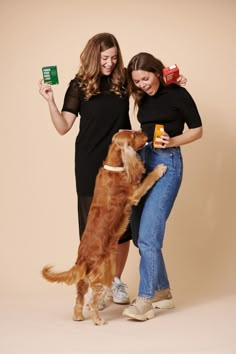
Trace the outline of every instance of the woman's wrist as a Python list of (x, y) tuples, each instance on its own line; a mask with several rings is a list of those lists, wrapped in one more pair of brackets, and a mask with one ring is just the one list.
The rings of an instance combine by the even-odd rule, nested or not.
[(168, 147), (173, 148), (171, 147), (176, 147), (175, 140), (174, 136), (173, 138), (171, 138), (169, 139), (169, 143)]

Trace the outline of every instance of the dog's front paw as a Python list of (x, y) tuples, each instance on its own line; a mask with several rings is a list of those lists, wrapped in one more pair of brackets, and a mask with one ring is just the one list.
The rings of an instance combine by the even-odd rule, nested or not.
[(159, 164), (155, 167), (154, 171), (155, 170), (158, 176), (158, 178), (161, 178), (165, 173), (167, 169), (167, 166), (163, 164)]

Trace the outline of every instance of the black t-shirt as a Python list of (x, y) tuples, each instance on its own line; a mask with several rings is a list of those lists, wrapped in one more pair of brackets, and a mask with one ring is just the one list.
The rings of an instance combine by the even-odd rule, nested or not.
[(79, 133), (76, 139), (75, 156), (75, 168), (77, 192), (79, 195), (92, 196), (96, 177), (98, 170), (101, 166), (108, 152), (108, 148), (111, 143), (113, 135), (121, 129), (131, 129), (129, 114), (129, 99), (124, 88), (123, 94), (120, 96), (110, 91), (111, 85), (109, 76), (104, 76), (101, 78), (100, 89), (101, 93), (93, 96), (88, 100), (85, 99), (83, 91), (80, 87), (79, 80), (76, 78), (71, 81), (65, 95), (62, 111), (71, 112), (77, 116), (80, 115), (80, 126)]
[(146, 93), (143, 98), (138, 113), (138, 119), (141, 125), (142, 130), (148, 135), (148, 140), (152, 142), (155, 126), (155, 124), (163, 124), (166, 132), (171, 137), (179, 135), (183, 133), (185, 122), (189, 128), (196, 128), (202, 125), (201, 119), (195, 103), (193, 99), (186, 89), (176, 84), (171, 85), (167, 86), (160, 85), (160, 86), (157, 92), (154, 96), (148, 96)]

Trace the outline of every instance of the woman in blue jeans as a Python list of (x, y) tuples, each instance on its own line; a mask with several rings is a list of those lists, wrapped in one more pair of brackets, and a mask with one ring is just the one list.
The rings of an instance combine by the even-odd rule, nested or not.
[[(139, 267), (140, 275), (139, 293), (135, 301), (123, 311), (123, 315), (138, 320), (143, 321), (154, 317), (154, 308), (172, 308), (174, 305), (164, 261), (162, 251), (166, 222), (171, 211), (182, 181), (183, 166), (180, 146), (194, 141), (202, 137), (202, 123), (195, 102), (186, 89), (174, 83), (167, 86), (163, 77), (163, 63), (152, 55), (148, 53), (139, 53), (131, 59), (127, 67), (130, 91), (138, 108), (137, 117), (141, 125), (142, 131), (148, 135), (148, 142), (139, 153), (145, 165), (148, 174), (157, 164), (163, 163), (168, 167), (165, 174), (133, 210), (131, 224), (134, 237), (134, 243), (138, 246), (141, 258)], [(163, 133), (157, 142), (159, 147), (153, 147), (153, 137), (156, 124), (164, 125)]]

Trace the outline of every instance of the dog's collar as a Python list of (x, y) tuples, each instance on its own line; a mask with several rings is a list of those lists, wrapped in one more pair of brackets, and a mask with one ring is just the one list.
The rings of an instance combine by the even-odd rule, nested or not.
[(103, 167), (105, 169), (109, 171), (118, 172), (123, 172), (125, 170), (124, 167), (116, 167), (110, 166), (105, 164)]

